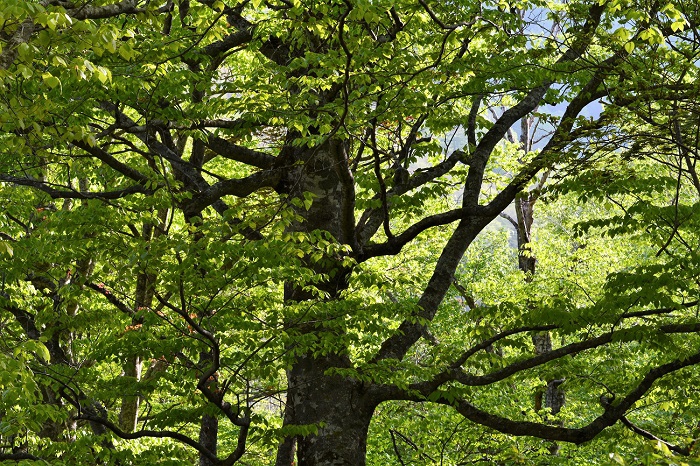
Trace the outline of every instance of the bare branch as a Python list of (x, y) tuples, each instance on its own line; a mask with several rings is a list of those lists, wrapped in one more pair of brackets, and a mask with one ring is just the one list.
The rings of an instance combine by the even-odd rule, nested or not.
[(504, 212), (501, 212), (499, 215), (500, 217), (505, 219), (506, 220), (517, 230), (518, 228), (518, 224), (516, 220), (514, 219), (508, 214)]

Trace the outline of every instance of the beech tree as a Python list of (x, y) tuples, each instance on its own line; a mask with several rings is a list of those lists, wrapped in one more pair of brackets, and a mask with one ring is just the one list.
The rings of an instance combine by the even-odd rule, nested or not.
[[(466, 422), (495, 434), (581, 445), (616, 425), (657, 443), (667, 455), (694, 456), (697, 389), (691, 382), (700, 361), (696, 208), (700, 192), (696, 171), (697, 119), (698, 6), (689, 0), (666, 3), (633, 0), (484, 2), (247, 0), (3, 1), (0, 7), (0, 189), (2, 357), (0, 417), (0, 459), (65, 464), (188, 464), (365, 465), (369, 429), (378, 407), (394, 404), (441, 409), (453, 423)], [(483, 231), (515, 202), (519, 266), (498, 277), (471, 252)], [(559, 251), (536, 252), (530, 205), (546, 190), (551, 202), (568, 195)], [(587, 261), (605, 260), (606, 235), (627, 247), (616, 263), (573, 271), (560, 264), (580, 260), (587, 243), (596, 246)], [(566, 408), (548, 401), (536, 411), (533, 395), (549, 384), (548, 398), (566, 392)], [(497, 294), (474, 285), (499, 277)], [(672, 416), (647, 409), (661, 399)], [(534, 274), (535, 256), (551, 266)], [(640, 426), (636, 412), (655, 412)], [(591, 273), (590, 286), (579, 285)]]

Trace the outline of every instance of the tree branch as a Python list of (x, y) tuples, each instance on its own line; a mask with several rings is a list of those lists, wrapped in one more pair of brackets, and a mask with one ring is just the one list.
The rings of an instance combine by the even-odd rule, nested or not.
[(132, 167), (119, 161), (106, 151), (98, 146), (93, 146), (81, 141), (72, 141), (72, 144), (88, 153), (123, 175), (128, 177), (137, 182), (144, 184), (148, 182), (149, 178), (145, 175)]
[[(387, 192), (387, 203), (391, 206), (391, 198), (403, 194), (426, 184), (446, 174), (460, 161), (466, 164), (466, 153), (460, 150), (456, 150), (446, 159), (437, 165), (426, 169), (419, 169), (409, 178), (407, 182), (394, 187)], [(362, 215), (359, 221), (356, 230), (357, 241), (360, 246), (366, 245), (381, 225), (383, 220), (383, 208), (367, 209)], [(379, 245), (373, 245), (372, 247), (379, 247)], [(453, 222), (461, 217), (456, 217)]]
[[(700, 363), (700, 353), (696, 353), (685, 359), (678, 359), (650, 370), (638, 385), (631, 390), (618, 404), (606, 406), (603, 413), (585, 426), (580, 428), (571, 428), (559, 427), (527, 421), (516, 421), (503, 417), (491, 414), (473, 405), (465, 400), (454, 400), (443, 395), (431, 396), (430, 401), (445, 405), (451, 406), (463, 416), (471, 421), (509, 435), (535, 437), (550, 440), (581, 444), (591, 440), (606, 428), (614, 424), (623, 417), (628, 410), (650, 390), (655, 381), (666, 375), (692, 365)], [(403, 396), (396, 398), (410, 401), (425, 402), (426, 398), (417, 395), (415, 391), (409, 389), (402, 392)]]
[(184, 203), (183, 208), (184, 215), (196, 215), (205, 208), (213, 204), (224, 196), (229, 195), (240, 197), (245, 197), (258, 190), (267, 187), (273, 187), (277, 186), (281, 178), (281, 172), (278, 170), (265, 170), (253, 174), (245, 178), (224, 180), (208, 187), (195, 194), (191, 200)]
[(464, 218), (466, 215), (464, 209), (455, 209), (450, 211), (432, 215), (424, 218), (409, 227), (402, 233), (393, 237), (386, 242), (367, 246), (362, 249), (362, 253), (356, 258), (360, 262), (365, 261), (373, 257), (396, 254), (400, 252), (403, 247), (414, 239), (421, 233), (433, 227), (449, 224)]
[(641, 436), (649, 440), (660, 442), (667, 446), (670, 450), (675, 452), (683, 456), (690, 456), (690, 449), (686, 447), (680, 447), (663, 440), (649, 432), (637, 426), (630, 421), (628, 419), (626, 416), (622, 416), (620, 419), (623, 424), (631, 430)]
[(119, 190), (99, 192), (83, 192), (75, 190), (70, 190), (71, 187), (61, 186), (64, 190), (53, 188), (51, 184), (36, 179), (17, 177), (0, 173), (0, 182), (7, 182), (34, 188), (44, 192), (54, 199), (110, 199), (108, 200), (119, 199), (136, 193), (147, 194), (152, 194), (154, 190), (145, 188), (144, 186), (136, 185)]
[(207, 147), (222, 157), (262, 169), (271, 169), (277, 159), (270, 155), (232, 143), (220, 137), (216, 136), (210, 135), (206, 142)]
[(136, 14), (145, 10), (136, 7), (138, 0), (122, 0), (121, 2), (102, 6), (90, 6), (87, 3), (81, 7), (69, 10), (68, 13), (71, 17), (78, 20), (95, 19), (102, 19), (114, 17), (123, 14)]
[(9, 454), (0, 453), (0, 461), (16, 461), (18, 462), (22, 460), (29, 460), (47, 462), (43, 458), (24, 452), (19, 453), (15, 453)]
[(178, 432), (166, 431), (141, 430), (131, 433), (121, 430), (118, 426), (106, 419), (101, 417), (87, 414), (81, 412), (74, 418), (78, 420), (84, 420), (102, 425), (108, 429), (118, 437), (127, 440), (133, 440), (143, 438), (169, 438), (185, 444), (193, 448), (216, 464), (220, 463), (217, 456), (194, 440), (187, 436)]
[(102, 284), (97, 284), (90, 282), (86, 282), (85, 286), (95, 291), (105, 297), (110, 304), (114, 305), (117, 309), (126, 314), (131, 316), (135, 315), (135, 311), (130, 307), (120, 300)]
[[(605, 333), (598, 337), (567, 345), (554, 350), (539, 354), (533, 357), (512, 363), (501, 369), (485, 375), (473, 375), (465, 373), (461, 368), (468, 358), (478, 351), (486, 348), (497, 341), (512, 335), (529, 331), (546, 331), (560, 328), (556, 325), (548, 325), (546, 326), (523, 327), (500, 333), (467, 350), (445, 370), (435, 376), (431, 381), (412, 384), (411, 388), (427, 395), (446, 382), (455, 381), (467, 386), (480, 386), (489, 385), (507, 378), (515, 374), (544, 364), (559, 358), (602, 346), (610, 342), (625, 329)], [(663, 333), (669, 334), (686, 333), (694, 333), (700, 331), (700, 324), (670, 324), (657, 328)]]

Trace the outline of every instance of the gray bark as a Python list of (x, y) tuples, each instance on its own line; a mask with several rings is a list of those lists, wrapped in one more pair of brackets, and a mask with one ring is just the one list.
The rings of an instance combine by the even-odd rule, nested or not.
[(364, 391), (361, 383), (344, 377), (323, 375), (328, 368), (342, 366), (346, 364), (341, 358), (331, 356), (320, 359), (304, 356), (299, 358), (290, 373), (287, 404), (294, 414), (294, 425), (314, 426), (318, 429), (315, 434), (298, 437), (297, 442), (298, 466), (363, 466), (365, 462), (368, 429), (377, 402), (372, 393)]
[[(344, 377), (326, 375), (332, 367), (349, 367), (349, 359), (340, 351), (316, 358), (310, 354), (299, 355), (288, 373), (288, 388), (284, 426), (308, 426), (316, 431), (310, 435), (301, 435), (284, 439), (278, 449), (276, 466), (291, 465), (296, 454), (298, 466), (329, 465), (364, 465), (367, 431), (375, 405), (363, 396), (361, 384)], [(315, 149), (299, 149), (287, 144), (279, 157), (289, 168), (278, 189), (296, 198), (303, 198), (306, 192), (313, 194), (313, 202), (308, 209), (298, 207), (297, 212), (304, 220), (290, 226), (290, 230), (308, 232), (321, 229), (329, 232), (339, 243), (352, 245), (354, 236), (354, 181), (349, 169), (345, 142), (330, 140)], [(337, 299), (340, 293), (347, 288), (347, 275), (351, 272), (341, 265), (341, 257), (328, 257), (321, 261), (306, 264), (319, 273), (327, 274), (330, 278), (324, 283), (317, 284), (318, 288), (327, 293), (328, 299)], [(285, 286), (285, 301), (298, 302), (315, 299), (311, 292), (288, 282)], [(302, 332), (320, 334), (339, 331), (310, 322), (289, 322)]]

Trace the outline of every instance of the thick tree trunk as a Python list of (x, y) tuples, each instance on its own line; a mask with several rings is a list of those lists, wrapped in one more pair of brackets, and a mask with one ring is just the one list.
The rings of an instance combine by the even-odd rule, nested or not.
[[(285, 439), (279, 447), (276, 466), (290, 466), (296, 457), (298, 466), (364, 465), (368, 427), (377, 404), (374, 397), (364, 392), (362, 384), (349, 378), (333, 375), (329, 372), (336, 367), (350, 367), (350, 362), (343, 348), (329, 348), (327, 355), (320, 356), (309, 353), (299, 355), (288, 372), (288, 389), (284, 425), (292, 429), (298, 429), (299, 434)], [(303, 198), (306, 192), (313, 194), (313, 202), (309, 209), (297, 209), (304, 221), (290, 225), (290, 230), (308, 232), (321, 229), (329, 232), (339, 243), (354, 246), (354, 183), (348, 165), (346, 146), (342, 141), (330, 140), (313, 149), (296, 148), (290, 144), (282, 151), (280, 158), (291, 167), (280, 189), (289, 193), (292, 197)], [(329, 278), (323, 283), (314, 284), (325, 293), (325, 300), (339, 300), (341, 292), (347, 288), (347, 277), (350, 271), (341, 265), (343, 257), (327, 257), (322, 261), (310, 262), (306, 265)], [(342, 330), (327, 327), (318, 322), (289, 322), (300, 332), (317, 335), (321, 340), (329, 333), (336, 335)], [(285, 287), (285, 300), (291, 303), (319, 299), (311, 293), (289, 283)]]
[[(216, 454), (218, 442), (218, 421), (217, 417), (208, 414), (204, 414), (201, 420), (199, 436), (199, 443), (213, 453)], [(199, 466), (213, 466), (216, 464), (204, 455), (200, 455), (199, 462)]]
[(347, 363), (340, 358), (331, 356), (320, 359), (305, 357), (299, 358), (290, 373), (287, 403), (293, 413), (293, 425), (306, 426), (316, 429), (314, 434), (297, 436), (297, 452), (298, 466), (363, 466), (365, 461), (368, 428), (377, 403), (372, 395), (364, 391), (361, 383), (344, 377), (328, 375), (324, 372), (333, 367), (341, 367)]

